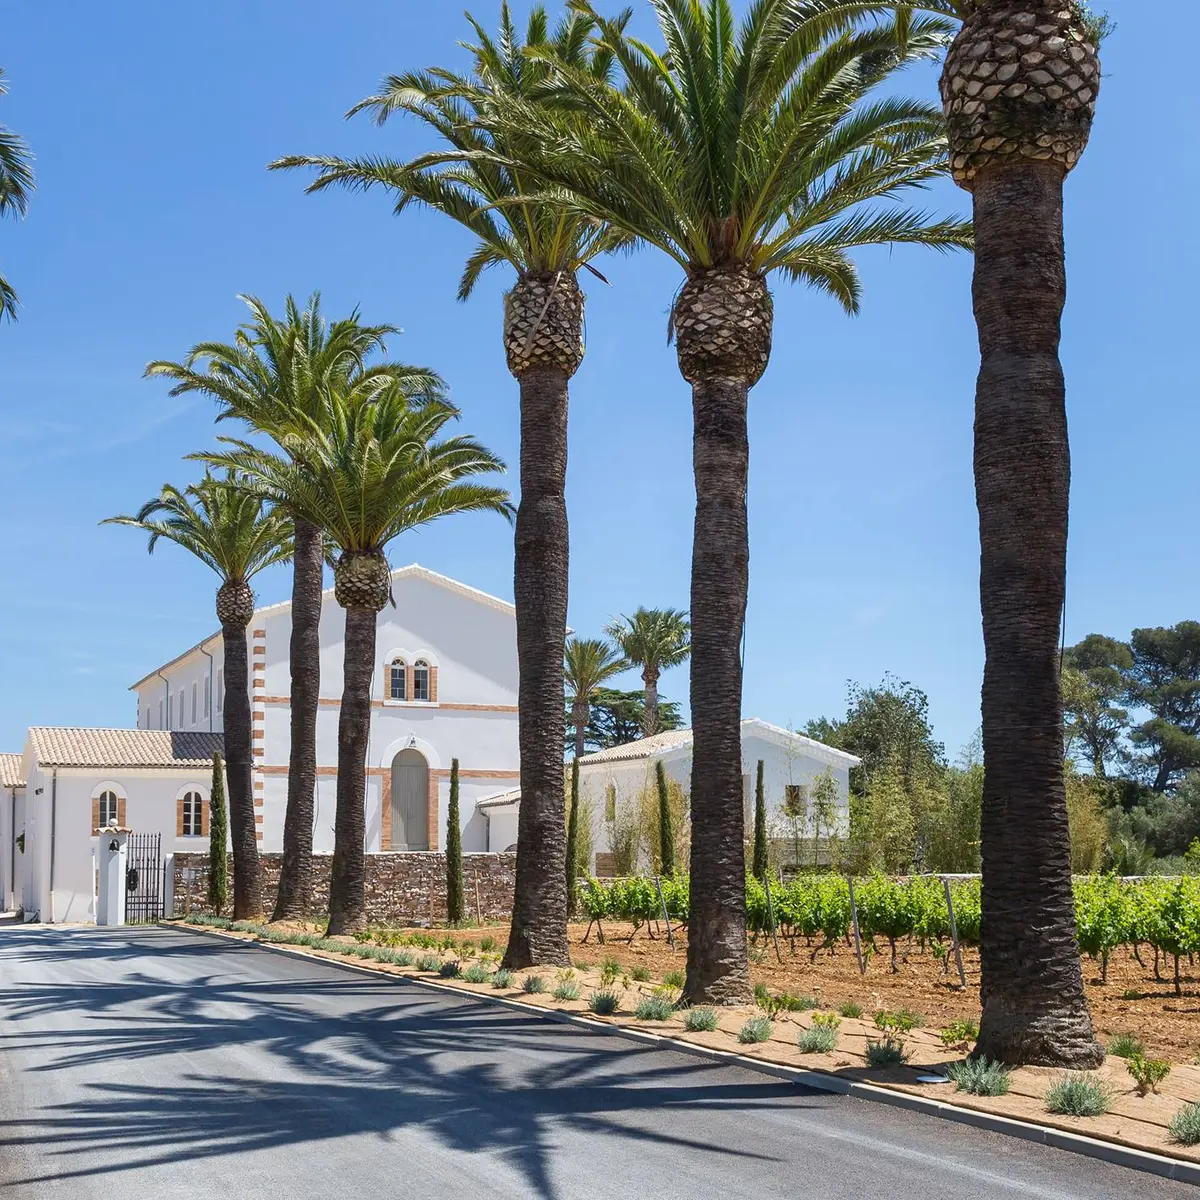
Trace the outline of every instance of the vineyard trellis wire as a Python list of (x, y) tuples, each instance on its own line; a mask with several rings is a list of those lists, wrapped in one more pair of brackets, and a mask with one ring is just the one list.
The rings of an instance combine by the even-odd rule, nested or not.
[[(1101, 963), (1101, 977), (1106, 981), (1108, 958), (1115, 949), (1127, 945), (1141, 962), (1140, 947), (1152, 948), (1156, 977), (1161, 963), (1174, 963), (1174, 985), (1179, 992), (1180, 960), (1200, 953), (1200, 876), (1122, 878), (1112, 875), (1076, 876), (1074, 890), (1080, 950)], [(979, 877), (917, 876), (898, 879), (875, 875), (855, 880), (855, 897), (861, 934), (871, 952), (880, 952), (879, 941), (886, 943), (893, 971), (902, 943), (932, 949), (945, 971), (949, 971), (950, 916), (945, 893), (951, 893), (959, 940), (968, 946), (979, 943), (981, 913)], [(775, 929), (795, 954), (801, 942), (813, 962), (822, 951), (832, 951), (844, 943), (852, 928), (849, 887), (846, 877), (830, 874), (803, 874), (771, 884)], [(654, 878), (637, 876), (609, 880), (587, 879), (578, 884), (579, 910), (591, 921), (613, 920), (633, 923), (634, 933), (660, 919), (662, 907)], [(754, 935), (766, 935), (771, 929), (766, 891), (761, 881), (748, 874), (746, 888), (747, 925)], [(661, 877), (662, 900), (673, 923), (686, 926), (689, 913), (689, 886), (687, 877)]]

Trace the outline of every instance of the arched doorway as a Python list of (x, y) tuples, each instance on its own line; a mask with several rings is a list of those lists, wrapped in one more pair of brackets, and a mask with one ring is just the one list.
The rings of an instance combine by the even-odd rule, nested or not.
[(429, 850), (429, 767), (426, 759), (417, 749), (406, 749), (399, 752), (393, 760), (391, 770), (391, 849), (421, 851)]

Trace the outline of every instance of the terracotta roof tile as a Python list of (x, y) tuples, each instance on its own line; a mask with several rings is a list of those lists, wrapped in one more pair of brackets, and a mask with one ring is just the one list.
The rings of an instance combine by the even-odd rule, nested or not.
[(195, 768), (211, 764), (212, 755), (223, 748), (222, 734), (193, 731), (51, 727), (32, 727), (29, 733), (39, 765), (64, 767)]
[(0, 786), (6, 789), (26, 787), (23, 777), (23, 755), (19, 753), (0, 753)]

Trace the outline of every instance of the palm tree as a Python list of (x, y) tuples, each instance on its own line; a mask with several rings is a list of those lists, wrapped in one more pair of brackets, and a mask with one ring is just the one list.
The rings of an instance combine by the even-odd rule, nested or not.
[(601, 639), (584, 639), (573, 636), (566, 640), (564, 656), (564, 674), (571, 707), (571, 722), (573, 726), (575, 759), (581, 758), (584, 752), (586, 728), (590, 718), (590, 707), (593, 696), (605, 681), (626, 668), (627, 664), (608, 641)]
[(334, 570), (336, 598), (345, 611), (343, 692), (339, 717), (335, 841), (329, 901), (329, 935), (351, 932), (364, 924), (365, 771), (371, 708), (371, 680), (375, 664), (377, 615), (389, 601), (392, 583), (385, 549), (398, 535), (453, 513), (477, 511), (511, 512), (506, 490), (469, 481), (474, 477), (503, 470), (503, 463), (471, 437), (436, 438), (459, 411), (442, 399), (415, 402), (402, 383), (380, 388), (371, 382), (351, 391), (332, 387), (324, 391), (325, 412), (317, 419), (303, 419), (304, 433), (283, 439), (284, 455), (235, 439), (222, 439), (234, 448), (202, 457), (244, 473), (255, 491), (324, 531), (341, 551)]
[[(206, 394), (220, 405), (219, 419), (238, 418), (299, 454), (307, 425), (300, 420), (320, 421), (326, 411), (324, 396), (328, 388), (361, 389), (371, 381), (403, 385), (414, 398), (444, 396), (444, 383), (431, 371), (387, 362), (368, 367), (369, 356), (384, 347), (385, 336), (399, 331), (388, 325), (364, 326), (357, 313), (329, 324), (321, 313), (319, 293), (313, 293), (303, 311), (289, 295), (282, 321), (274, 318), (260, 299), (241, 296), (251, 312), (250, 321), (239, 329), (232, 343), (205, 342), (194, 346), (183, 362), (157, 361), (148, 365), (146, 375), (173, 380), (172, 396), (190, 393)], [(314, 807), (317, 767), (316, 736), (320, 689), (319, 634), (325, 554), (323, 530), (293, 513), (295, 547), (289, 655), (290, 679), (290, 745), (281, 871), (272, 921), (305, 916), (311, 907)]]
[(207, 473), (200, 482), (181, 489), (164, 484), (159, 496), (143, 505), (136, 515), (112, 517), (103, 522), (133, 526), (149, 533), (148, 551), (152, 552), (160, 538), (171, 541), (191, 552), (222, 579), (216, 594), (216, 612), (221, 625), (224, 660), (223, 734), (234, 862), (234, 918), (253, 919), (264, 913), (252, 787), (252, 733), (246, 629), (254, 614), (254, 595), (249, 582), (260, 570), (289, 559), (293, 552), (291, 523), (284, 513), (247, 493), (236, 474), (219, 479)]
[[(32, 156), (27, 145), (19, 135), (0, 125), (0, 215), (23, 216), (27, 209), (30, 195), (34, 187), (34, 177), (32, 169)], [(4, 277), (0, 274), (0, 317), (14, 318), (18, 304), (17, 295)], [(4, 73), (0, 69), (0, 97), (7, 93), (7, 88), (4, 83)]]
[(309, 192), (336, 185), (364, 191), (377, 185), (395, 194), (397, 214), (413, 203), (427, 205), (466, 227), (478, 240), (462, 274), (457, 295), (465, 301), (487, 268), (507, 263), (517, 276), (505, 299), (503, 334), (508, 368), (518, 381), (521, 413), (520, 500), (516, 521), (514, 586), (519, 668), (520, 813), (513, 918), (504, 966), (515, 969), (537, 964), (569, 964), (563, 800), (563, 662), (568, 591), (568, 527), (565, 501), (568, 389), (583, 356), (583, 294), (575, 277), (594, 257), (627, 241), (600, 223), (545, 203), (509, 204), (529, 188), (526, 180), (506, 166), (470, 158), (497, 146), (484, 118), (498, 95), (533, 96), (548, 83), (549, 68), (528, 56), (531, 48), (544, 47), (590, 79), (604, 81), (611, 66), (611, 53), (588, 46), (591, 21), (577, 14), (566, 15), (551, 34), (543, 6), (532, 8), (523, 41), (504, 2), (495, 39), (469, 17), (477, 42), (463, 46), (473, 57), (473, 72), (466, 76), (441, 68), (387, 77), (380, 92), (350, 110), (371, 112), (380, 124), (399, 111), (423, 120), (447, 147), (402, 164), (386, 158), (284, 157), (272, 168), (315, 167), (321, 169)]
[(569, 214), (607, 224), (670, 255), (685, 273), (671, 319), (681, 373), (692, 386), (696, 495), (691, 594), (692, 646), (691, 705), (694, 727), (691, 875), (694, 907), (684, 999), (691, 1003), (741, 1003), (750, 993), (746, 956), (740, 722), (742, 668), (739, 654), (748, 584), (747, 489), (747, 399), (769, 362), (773, 308), (767, 278), (774, 271), (830, 294), (853, 314), (862, 290), (849, 252), (860, 246), (911, 242), (945, 249), (971, 245), (970, 228), (959, 220), (939, 220), (900, 205), (875, 206), (946, 172), (943, 115), (929, 104), (874, 92), (901, 65), (937, 52), (951, 26), (939, 18), (909, 19), (903, 43), (892, 21), (861, 28), (852, 17), (826, 14), (827, 3), (757, 0), (738, 28), (727, 0), (655, 0), (654, 7), (667, 50), (661, 54), (581, 2), (576, 6), (597, 23), (599, 43), (622, 67), (626, 86), (619, 92), (538, 46), (529, 51), (554, 67), (556, 87), (534, 100), (499, 95), (485, 119), (500, 132), (493, 147), (470, 155), (540, 180), (531, 198), (557, 199)]
[(690, 625), (686, 612), (674, 609), (653, 610), (640, 608), (631, 616), (623, 616), (606, 626), (606, 631), (615, 641), (630, 664), (641, 667), (644, 690), (643, 736), (652, 736), (660, 731), (657, 684), (661, 671), (680, 665), (687, 660), (691, 652)]

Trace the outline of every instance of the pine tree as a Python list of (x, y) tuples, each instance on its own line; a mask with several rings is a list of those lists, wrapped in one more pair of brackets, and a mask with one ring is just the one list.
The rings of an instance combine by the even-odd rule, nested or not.
[(228, 869), (227, 848), (228, 828), (222, 756), (218, 753), (213, 755), (212, 782), (210, 796), (210, 839), (208, 885), (208, 904), (216, 914), (220, 915), (228, 900)]
[(451, 766), (449, 807), (446, 846), (446, 862), (447, 878), (446, 893), (447, 915), (449, 923), (453, 925), (459, 924), (465, 919), (466, 911), (463, 872), (459, 797), (459, 759), (453, 758)]
[(758, 760), (755, 799), (754, 840), (752, 874), (760, 880), (765, 880), (769, 867), (769, 856), (767, 834), (767, 823), (764, 784), (764, 760)]
[(661, 873), (665, 875), (673, 875), (675, 870), (674, 857), (674, 836), (671, 817), (667, 778), (663, 764), (660, 759), (656, 764), (656, 774), (659, 808), (659, 825)]
[(573, 761), (571, 769), (570, 804), (567, 829), (566, 856), (566, 878), (568, 917), (575, 907), (575, 891), (577, 874), (579, 799), (579, 760), (577, 756)]

